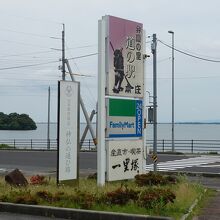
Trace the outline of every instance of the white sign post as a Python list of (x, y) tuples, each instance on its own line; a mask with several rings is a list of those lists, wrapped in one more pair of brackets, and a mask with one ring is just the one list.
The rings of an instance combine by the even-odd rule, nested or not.
[(57, 183), (64, 182), (70, 182), (78, 178), (78, 169), (79, 169), (78, 165), (79, 143), (79, 83), (70, 81), (59, 81), (58, 86), (58, 159), (57, 166), (58, 164), (57, 171)]

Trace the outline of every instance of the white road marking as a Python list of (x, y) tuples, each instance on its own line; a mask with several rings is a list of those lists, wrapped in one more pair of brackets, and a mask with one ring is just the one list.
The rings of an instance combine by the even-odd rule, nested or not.
[[(211, 165), (212, 162), (213, 163), (220, 162), (220, 156), (201, 156), (197, 157), (189, 158), (185, 159), (177, 160), (162, 162), (158, 163), (157, 166), (158, 170), (163, 171), (170, 171), (174, 170), (179, 169), (190, 167), (198, 166), (203, 167), (220, 167), (220, 165)], [(145, 168), (147, 170), (153, 170), (153, 164), (149, 164), (151, 165), (146, 165)], [(210, 165), (206, 165), (206, 164), (210, 164)]]

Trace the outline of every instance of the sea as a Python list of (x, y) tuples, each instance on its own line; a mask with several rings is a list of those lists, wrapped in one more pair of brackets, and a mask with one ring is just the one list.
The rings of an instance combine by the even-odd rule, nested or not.
[[(175, 140), (220, 140), (220, 124), (187, 123), (187, 124), (182, 123), (174, 124), (174, 134)], [(29, 131), (16, 131), (0, 130), (0, 140), (15, 139), (47, 139), (47, 123), (37, 123), (37, 129)], [(157, 128), (157, 136), (158, 140), (171, 140), (171, 131), (172, 125), (168, 123), (158, 123)], [(57, 123), (50, 123), (50, 139), (57, 139)], [(146, 135), (148, 140), (153, 140), (153, 125), (148, 123), (146, 131)], [(82, 136), (82, 132), (83, 133), (87, 123), (80, 123), (80, 132)], [(85, 139), (92, 139), (89, 131)], [(94, 122), (92, 125), (95, 130), (96, 126)]]

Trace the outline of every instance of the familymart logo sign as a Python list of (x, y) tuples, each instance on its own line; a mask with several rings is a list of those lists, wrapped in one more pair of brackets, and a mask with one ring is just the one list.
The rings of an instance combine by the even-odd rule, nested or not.
[(108, 138), (119, 137), (142, 137), (142, 110), (143, 106), (142, 100), (115, 99), (111, 98), (110, 98), (108, 99), (107, 100), (107, 131), (106, 133)]

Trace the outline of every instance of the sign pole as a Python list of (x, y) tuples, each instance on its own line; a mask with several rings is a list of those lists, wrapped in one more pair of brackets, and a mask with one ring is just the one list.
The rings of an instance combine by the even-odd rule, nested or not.
[(100, 22), (98, 23), (99, 27), (98, 38), (99, 42), (98, 51), (98, 101), (98, 110), (97, 114), (98, 122), (98, 128), (97, 139), (98, 143), (97, 148), (97, 184), (102, 187), (105, 183), (106, 157), (105, 152), (106, 154), (105, 147), (105, 117), (106, 119), (105, 112), (105, 92), (106, 62), (105, 48), (106, 34), (106, 21), (107, 20), (103, 19), (98, 21)]

